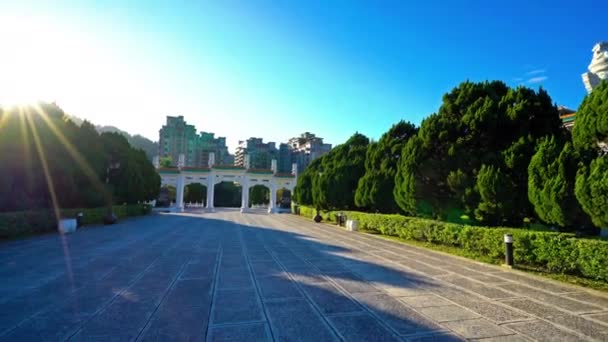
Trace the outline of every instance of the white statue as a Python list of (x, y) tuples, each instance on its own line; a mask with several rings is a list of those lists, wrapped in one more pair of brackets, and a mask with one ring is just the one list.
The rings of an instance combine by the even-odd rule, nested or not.
[(608, 80), (608, 42), (600, 42), (595, 45), (592, 50), (593, 54), (592, 60), (588, 68), (589, 72), (584, 73), (582, 76), (583, 82), (589, 94), (596, 87), (597, 87), (602, 80)]

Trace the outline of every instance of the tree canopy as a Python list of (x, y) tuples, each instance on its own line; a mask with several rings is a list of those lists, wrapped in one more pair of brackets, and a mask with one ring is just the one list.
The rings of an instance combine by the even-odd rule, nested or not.
[(400, 211), (399, 207), (395, 201), (393, 193), (395, 175), (403, 147), (408, 140), (417, 133), (417, 129), (413, 124), (404, 121), (400, 121), (383, 134), (378, 142), (370, 143), (367, 149), (365, 163), (365, 172), (363, 177), (359, 180), (357, 189), (355, 195), (355, 203), (358, 207), (365, 208), (374, 212), (393, 213)]
[(258, 184), (250, 188), (250, 195), (249, 200), (250, 204), (255, 205), (269, 204), (270, 195), (270, 190), (266, 186)]
[[(41, 103), (36, 105), (10, 108), (0, 108), (0, 120), (2, 127), (0, 142), (3, 150), (0, 154), (0, 210), (5, 211), (52, 208), (97, 207), (113, 203), (132, 203), (154, 199), (158, 193), (160, 186), (160, 178), (143, 151), (133, 149), (123, 136), (106, 133), (99, 135), (94, 126), (85, 121), (79, 126), (75, 125), (57, 105)], [(113, 163), (117, 168), (107, 169)]]
[(510, 88), (498, 81), (480, 83), (464, 82), (443, 97), (443, 103), (438, 112), (424, 120), (416, 137), (406, 143), (399, 163), (394, 193), (397, 204), (407, 213), (414, 215), (420, 214), (443, 218), (450, 216), (452, 212), (473, 214), (482, 222), (495, 224), (518, 223), (531, 212), (527, 196), (527, 168), (537, 140), (548, 135), (560, 134), (562, 130), (557, 109), (546, 92), (541, 89), (537, 92), (524, 87)]
[(588, 214), (594, 224), (599, 227), (608, 227), (608, 213), (606, 209), (608, 205), (608, 155), (605, 155), (608, 151), (608, 98), (608, 81), (604, 81), (583, 100), (576, 115), (576, 121), (573, 132), (573, 142), (579, 153), (583, 156), (581, 164), (576, 177), (575, 194), (585, 213)]
[(570, 229), (590, 224), (589, 220), (582, 210), (574, 194), (575, 178), (580, 158), (571, 142), (567, 141), (564, 145), (557, 137), (550, 137), (540, 141), (536, 152), (532, 158), (528, 170), (529, 177), (528, 190), (528, 197), (538, 217), (545, 222)]
[(200, 183), (192, 183), (184, 186), (184, 202), (189, 203), (201, 203), (206, 204), (207, 188), (206, 186)]
[(573, 142), (575, 147), (580, 150), (587, 149), (598, 150), (598, 142), (608, 143), (608, 81), (603, 81), (600, 85), (591, 92), (583, 101), (576, 113), (576, 119), (572, 135)]
[(351, 209), (355, 207), (354, 198), (358, 182), (365, 172), (365, 156), (370, 139), (356, 132), (347, 142), (336, 147), (326, 154), (312, 163), (298, 178), (296, 189), (296, 201), (301, 204), (307, 204), (323, 209)]

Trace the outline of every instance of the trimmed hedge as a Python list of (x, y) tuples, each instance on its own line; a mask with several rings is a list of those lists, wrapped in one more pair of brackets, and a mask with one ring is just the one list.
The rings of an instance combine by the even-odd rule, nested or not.
[[(0, 239), (5, 239), (28, 235), (44, 233), (57, 230), (57, 223), (55, 215), (52, 210), (38, 210), (32, 211), (10, 212), (0, 213)], [(82, 224), (86, 225), (91, 224), (98, 224), (103, 222), (103, 218), (107, 211), (107, 207), (101, 208), (73, 209), (65, 209), (61, 210), (61, 216), (65, 218), (75, 218), (77, 214), (81, 212), (84, 214)], [(148, 214), (151, 210), (151, 206), (144, 204), (131, 205), (113, 206), (113, 210), (115, 214), (119, 219), (121, 218)]]
[[(608, 281), (608, 240), (589, 238), (578, 238), (573, 234), (510, 228), (495, 228), (464, 225), (398, 215), (376, 214), (348, 211), (344, 211), (348, 218), (359, 221), (359, 228), (390, 236), (395, 236), (408, 240), (413, 240), (461, 248), (466, 251), (475, 255), (489, 257), (499, 264), (504, 258), (504, 250), (503, 237), (505, 233), (513, 234), (514, 248), (514, 257), (516, 265), (522, 265), (542, 268), (552, 273), (572, 274), (592, 279)], [(336, 222), (336, 212), (329, 212), (323, 211), (321, 215), (325, 221)], [(310, 217), (314, 216), (315, 212), (312, 208), (300, 206), (300, 215)]]

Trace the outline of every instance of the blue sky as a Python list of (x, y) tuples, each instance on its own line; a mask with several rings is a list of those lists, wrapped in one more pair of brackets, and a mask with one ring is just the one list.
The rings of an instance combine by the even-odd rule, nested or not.
[(480, 1), (244, 1), (86, 1), (70, 2), (20, 1), (0, 2), (0, 43), (10, 56), (0, 56), (0, 73), (4, 75), (4, 86), (0, 88), (0, 103), (19, 98), (54, 100), (68, 112), (100, 124), (111, 124), (156, 140), (166, 115), (182, 115), (199, 129), (226, 136), (231, 147), (240, 139), (256, 136), (279, 142), (305, 131), (312, 131), (334, 144), (342, 143), (356, 130), (376, 139), (400, 118), (417, 123), (438, 109), (443, 94), (467, 79), (477, 81), (499, 79), (513, 86), (545, 87), (556, 103), (576, 108), (586, 94), (580, 78), (591, 60), (591, 49), (596, 42), (608, 39), (608, 27), (603, 19), (608, 7), (606, 1), (516, 1), (502, 2)]

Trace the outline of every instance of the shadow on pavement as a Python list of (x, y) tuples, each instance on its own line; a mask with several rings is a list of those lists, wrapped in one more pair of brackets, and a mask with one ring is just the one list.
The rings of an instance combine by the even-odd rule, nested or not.
[[(309, 340), (320, 341), (341, 339), (349, 341), (402, 340), (429, 334), (440, 340), (461, 340), (400, 301), (399, 297), (423, 295), (435, 286), (432, 280), (396, 267), (387, 266), (363, 253), (327, 243), (316, 237), (267, 227), (239, 224), (230, 220), (214, 219), (191, 213), (174, 215), (157, 215), (98, 229), (88, 229), (66, 237), (49, 236), (2, 245), (0, 264), (13, 266), (0, 269), (0, 277), (10, 285), (2, 289), (0, 304), (0, 340), (90, 340), (202, 340)], [(40, 250), (40, 257), (26, 256)]]

